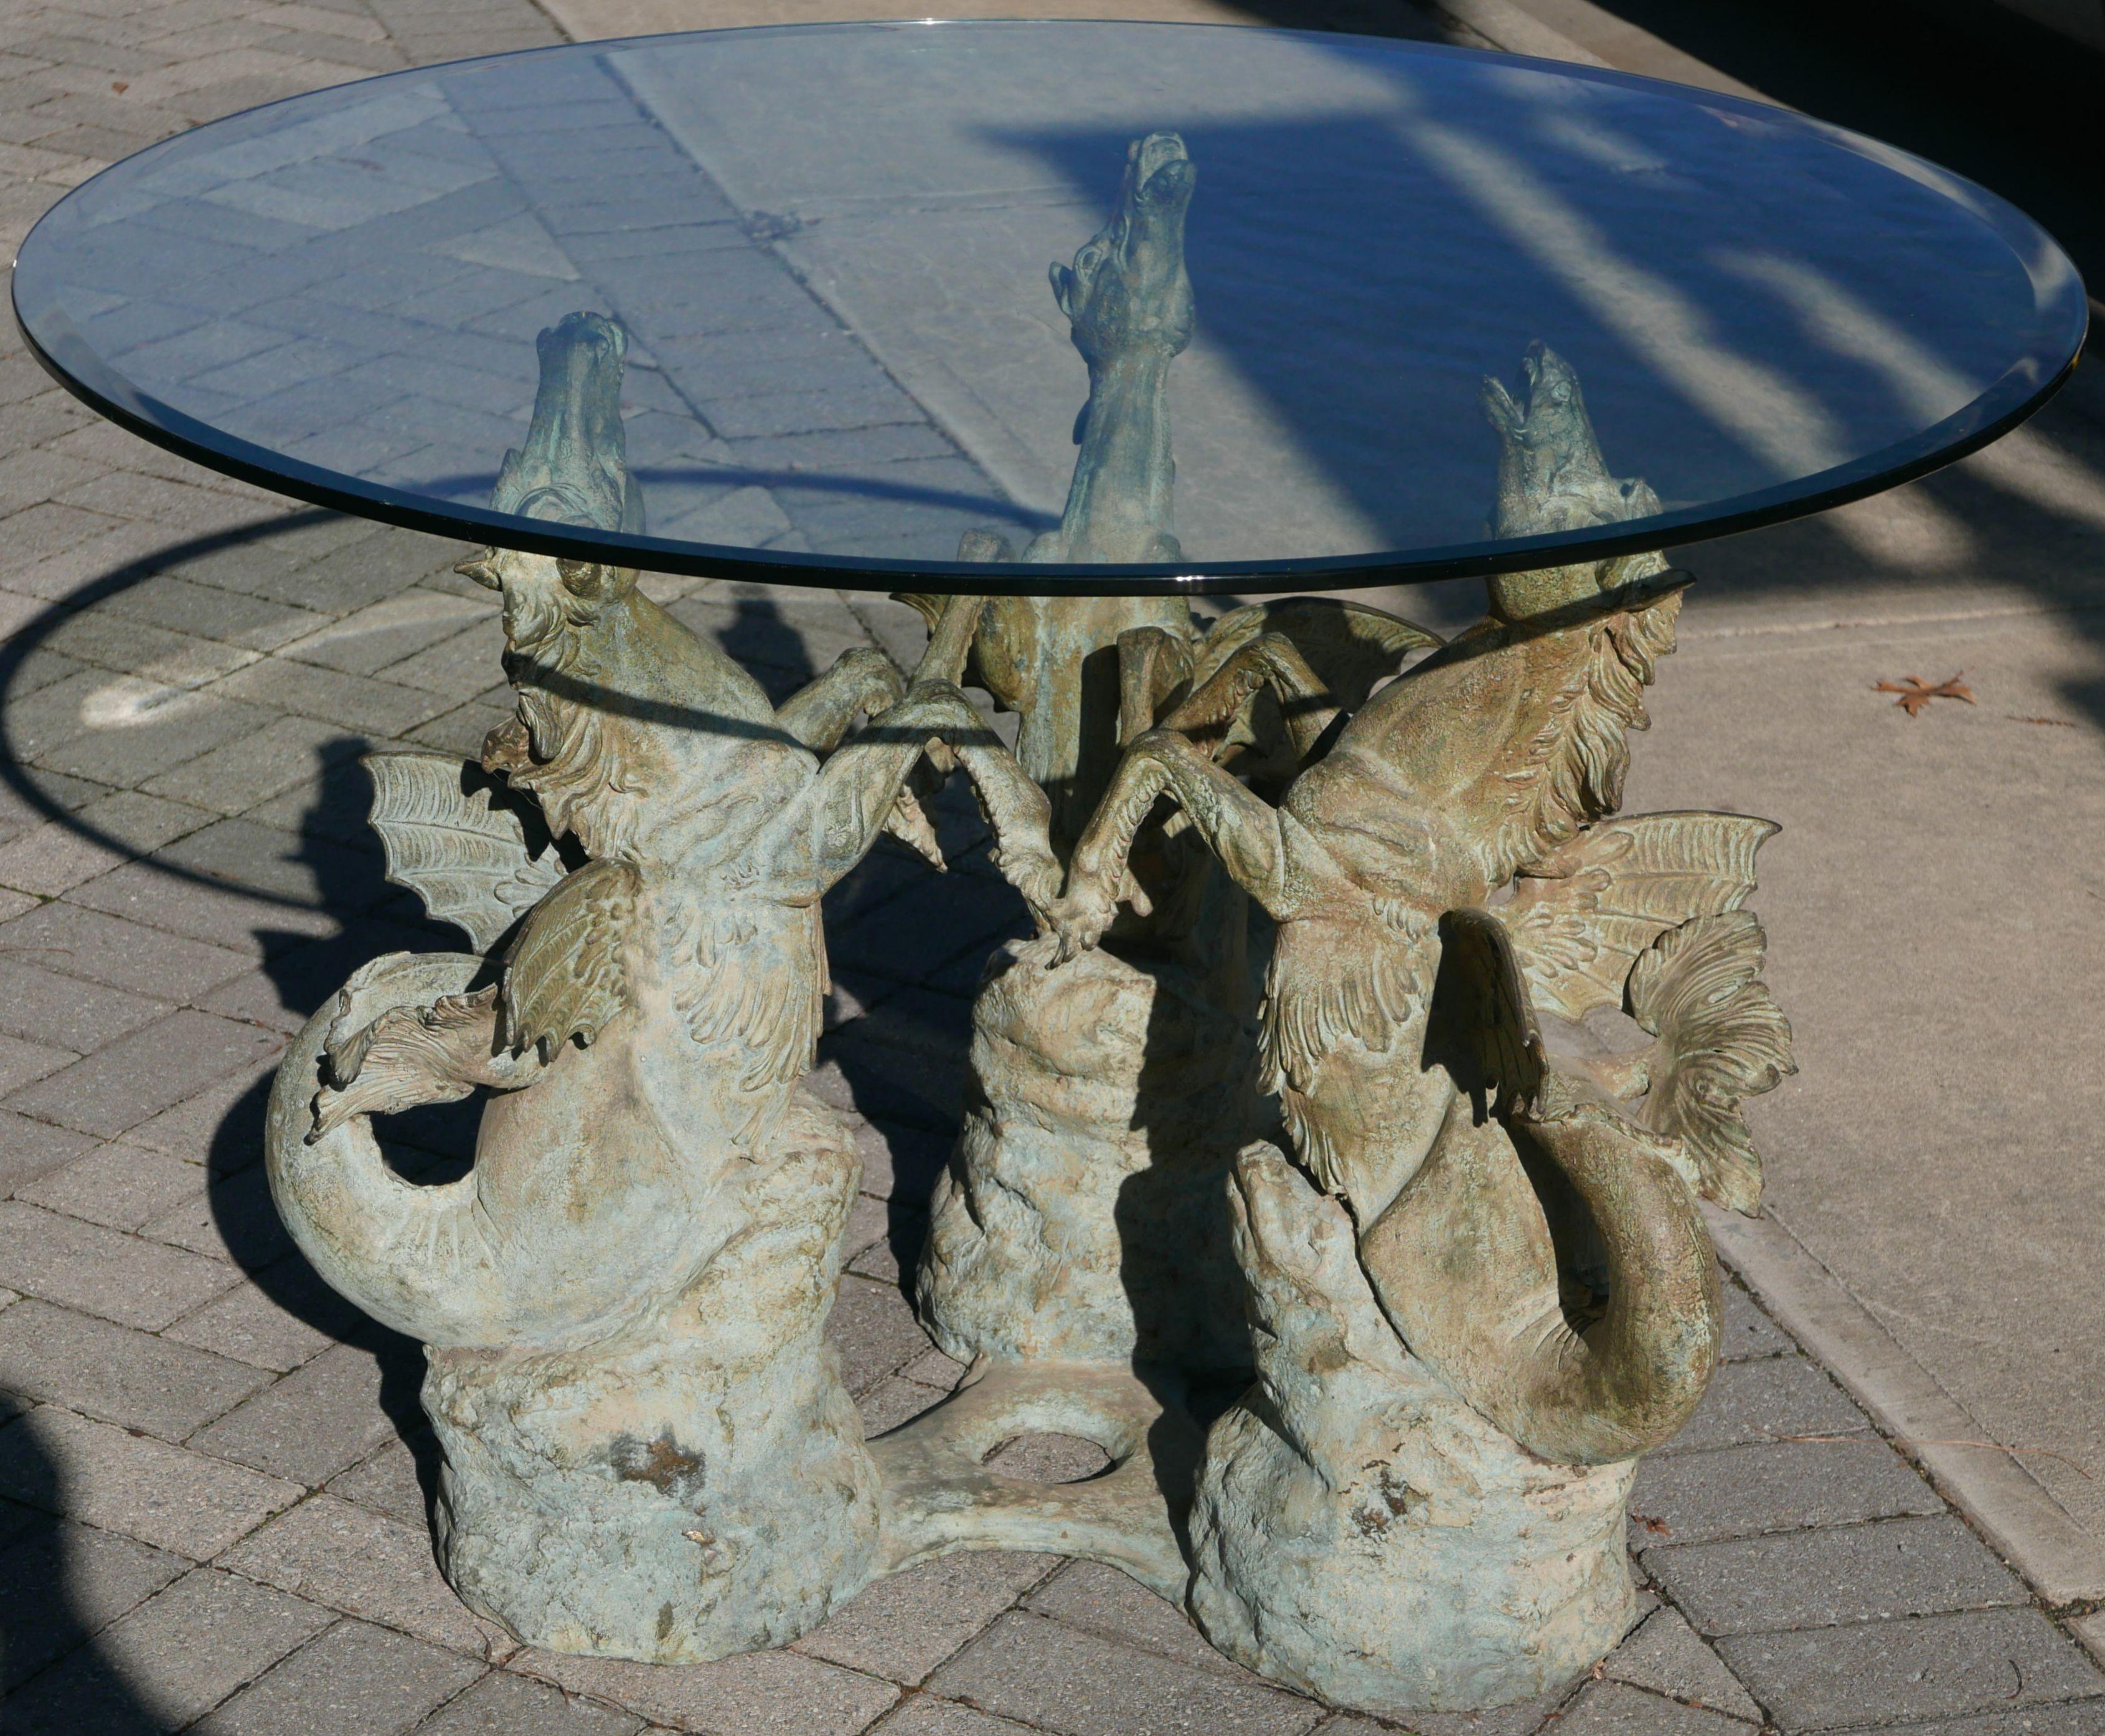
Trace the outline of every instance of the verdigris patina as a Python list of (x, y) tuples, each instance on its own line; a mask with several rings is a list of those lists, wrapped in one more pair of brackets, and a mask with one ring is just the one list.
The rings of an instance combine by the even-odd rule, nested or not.
[[(853, 651), (779, 709), (734, 662), (639, 593), (632, 570), (492, 548), (460, 570), (500, 593), (514, 709), (473, 763), (415, 753), (369, 759), (388, 870), (476, 950), (378, 959), (294, 1042), (272, 1092), (266, 1157), (275, 1198), (302, 1250), (344, 1295), (430, 1348), (424, 1400), (446, 1456), (436, 1523), (440, 1564), (467, 1601), (534, 1644), (659, 1662), (698, 1661), (789, 1641), (874, 1577), (958, 1549), (1039, 1548), (1109, 1561), (1188, 1608), (1218, 1647), (1255, 1670), (1341, 1705), (1390, 1713), (1486, 1708), (1553, 1689), (1600, 1658), (1631, 1615), (1622, 1515), (1637, 1459), (1687, 1419), (1718, 1358), (1719, 1291), (1698, 1197), (1753, 1210), (1761, 1175), (1739, 1105), (1790, 1070), (1788, 1027), (1759, 979), (1763, 937), (1745, 905), (1767, 821), (1695, 812), (1617, 817), (1629, 749), (1688, 581), (1650, 554), (1494, 578), (1486, 619), (1450, 642), (1383, 612), (1312, 598), (1252, 604), (1202, 627), (1182, 600), (920, 598), (931, 640), (910, 682), (875, 651)], [(977, 999), (964, 1130), (937, 1195), (918, 1293), (937, 1340), (972, 1366), (952, 1399), (869, 1446), (823, 1337), (857, 1172), (844, 1121), (805, 1089), (826, 986), (820, 900), (887, 830), (942, 866), (908, 777), (923, 758), (967, 772), (1039, 933), (996, 955)], [(1066, 564), (1174, 562), (1168, 370), (1193, 331), (1182, 235), (1195, 173), (1181, 139), (1136, 141), (1112, 219), (1052, 280), (1091, 381), (1066, 514), (1024, 557)], [(612, 530), (642, 524), (620, 423), (621, 328), (582, 313), (543, 333), (532, 424), (497, 481), (499, 510)], [(1502, 448), (1493, 523), (1507, 537), (1628, 521), (1659, 510), (1650, 489), (1607, 471), (1573, 369), (1537, 344), (1522, 400), (1486, 381), (1484, 403)], [(419, 1187), (387, 1166), (371, 1117), (485, 1091), (472, 1172)], [(985, 1462), (1022, 1432), (1086, 1436), (1113, 1462), (1084, 1483), (1041, 1483)], [(1650, 1043), (1552, 1046), (1604, 1009), (1628, 1014)], [(959, 691), (968, 677), (1022, 720), (1012, 757)], [(1014, 558), (977, 533), (966, 557)]]
[[(1741, 909), (1766, 823), (1729, 815), (1661, 814), (1610, 825), (1656, 661), (1669, 650), (1684, 578), (1648, 556), (1492, 579), (1488, 617), (1381, 691), (1272, 807), (1178, 732), (1155, 730), (1133, 742), (1079, 846), (1057, 918), (1066, 952), (1090, 946), (1111, 920), (1132, 838), (1165, 796), (1280, 926), (1265, 994), (1263, 1061), (1302, 1167), (1255, 1143), (1236, 1161), (1236, 1235), (1259, 1345), (1259, 1385), (1212, 1428), (1191, 1519), (1193, 1611), (1213, 1642), (1250, 1667), (1348, 1706), (1465, 1710), (1531, 1697), (1571, 1679), (1616, 1643), (1632, 1610), (1622, 1514), (1638, 1454), (1672, 1436), (1701, 1399), (1718, 1355), (1718, 1285), (1698, 1195), (1751, 1208), (1759, 1179), (1736, 1104), (1789, 1071), (1787, 1027), (1759, 982), (1761, 930)], [(1495, 523), (1505, 535), (1638, 517), (1659, 509), (1648, 488), (1608, 476), (1570, 368), (1537, 345), (1524, 409), (1493, 382), (1486, 399), (1504, 445)], [(1602, 1005), (1626, 1009), (1657, 1039), (1647, 1049), (1590, 1064), (1545, 1054), (1533, 997), (1575, 1018)]]
[[(953, 1161), (938, 1185), (918, 1286), (923, 1318), (941, 1346), (960, 1359), (1061, 1361), (1212, 1371), (1246, 1370), (1251, 1358), (1229, 1234), (1226, 1182), (1233, 1153), (1269, 1123), (1254, 1086), (1257, 987), (1248, 959), (1248, 902), (1190, 839), (1153, 827), (1125, 859), (1128, 902), (1103, 947), (1053, 977), (1047, 943), (1017, 942), (991, 960), (976, 1004), (967, 1112)], [(1305, 598), (1237, 609), (1202, 631), (1183, 597), (996, 598), (981, 617), (968, 675), (1020, 718), (1018, 757), (1052, 799), (1053, 848), (1065, 856), (1103, 791), (1123, 742), (1164, 718), (1181, 727), (1221, 720), (1219, 749), (1242, 775), (1262, 781), (1291, 771), (1302, 726), (1284, 723), (1268, 695), (1249, 707), (1218, 703), (1257, 646), (1292, 657), (1319, 699), (1352, 705), (1431, 638), (1377, 610)], [(1161, 132), (1133, 141), (1111, 217), (1068, 265), (1050, 268), (1054, 296), (1089, 375), (1063, 521), (1025, 549), (1026, 562), (1139, 564), (1176, 562), (1169, 377), (1195, 325), (1183, 235), (1196, 172), (1182, 138)], [(1015, 559), (999, 539), (979, 532), (965, 538), (961, 558)], [(914, 598), (932, 620), (937, 600)]]
[[(292, 1045), (272, 1093), (267, 1164), (278, 1209), (318, 1271), (371, 1314), (431, 1347), (423, 1399), (446, 1456), (436, 1518), (440, 1562), (465, 1600), (532, 1644), (664, 1662), (701, 1660), (792, 1640), (870, 1577), (882, 1503), (859, 1416), (821, 1340), (859, 1165), (844, 1121), (806, 1090), (825, 987), (820, 895), (859, 861), (899, 805), (909, 769), (940, 736), (977, 780), (1017, 880), (1040, 901), (1053, 889), (1042, 798), (954, 686), (978, 603), (952, 600), (910, 687), (872, 653), (852, 654), (778, 713), (749, 674), (638, 592), (634, 571), (494, 550), (463, 570), (501, 592), (515, 714), (490, 734), (480, 769), (435, 755), (376, 758), (376, 820), (396, 877), (491, 955), (389, 955), (365, 967)], [(615, 405), (624, 345), (611, 321), (581, 314), (543, 334), (541, 391), (526, 446), (507, 459), (495, 494), (500, 508), (607, 527), (634, 519)], [(447, 1186), (413, 1186), (385, 1165), (368, 1117), (488, 1089), (472, 1173)], [(534, 854), (511, 804), (525, 797), (558, 839)], [(851, 718), (870, 709), (872, 725), (835, 749)]]

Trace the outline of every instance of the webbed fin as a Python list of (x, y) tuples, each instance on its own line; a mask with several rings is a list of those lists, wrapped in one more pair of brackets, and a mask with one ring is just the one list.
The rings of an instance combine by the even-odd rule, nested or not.
[(374, 786), (370, 819), (384, 846), (387, 880), (417, 893), (431, 916), (463, 928), (478, 951), (485, 951), (563, 877), (563, 864), (544, 831), (531, 843), (521, 814), (498, 797), (500, 789), (472, 762), (429, 753), (393, 752), (366, 755), (363, 761)]

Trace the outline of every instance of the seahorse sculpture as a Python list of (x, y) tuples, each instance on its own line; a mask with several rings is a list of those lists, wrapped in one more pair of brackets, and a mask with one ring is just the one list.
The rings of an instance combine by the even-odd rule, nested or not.
[[(1697, 1196), (1752, 1210), (1759, 1174), (1737, 1105), (1790, 1071), (1788, 1028), (1759, 978), (1763, 939), (1744, 904), (1768, 822), (1721, 814), (1659, 814), (1613, 821), (1645, 688), (1668, 651), (1686, 578), (1648, 555), (1493, 579), (1487, 619), (1396, 679), (1352, 717), (1303, 714), (1334, 741), (1271, 806), (1181, 732), (1157, 728), (1133, 742), (1078, 848), (1056, 919), (1064, 953), (1086, 948), (1110, 925), (1134, 834), (1164, 795), (1279, 926), (1263, 1009), (1263, 1058), (1300, 1164), (1255, 1143), (1236, 1163), (1235, 1229), (1258, 1352), (1259, 1385), (1212, 1427), (1190, 1521), (1192, 1611), (1216, 1645), (1250, 1667), (1339, 1703), (1375, 1710), (1476, 1709), (1540, 1694), (1589, 1666), (1620, 1638), (1631, 1609), (1622, 1512), (1638, 1455), (1674, 1434), (1700, 1400), (1718, 1354), (1718, 1282)], [(1527, 355), (1526, 405), (1487, 381), (1485, 401), (1504, 445), (1495, 525), (1506, 535), (1570, 529), (1656, 512), (1649, 488), (1609, 476), (1571, 368), (1539, 344)], [(1546, 1055), (1534, 1003), (1573, 1020), (1602, 1005), (1627, 1009), (1657, 1040), (1638, 1053), (1589, 1063)], [(1222, 669), (1225, 690), (1276, 677), (1254, 643)]]
[[(530, 1644), (651, 1661), (693, 1662), (787, 1641), (816, 1624), (876, 1571), (879, 1482), (823, 1331), (859, 1166), (846, 1125), (798, 1082), (811, 1063), (826, 983), (819, 899), (892, 824), (933, 847), (918, 811), (900, 806), (908, 771), (939, 737), (970, 772), (995, 825), (1004, 871), (1041, 904), (1055, 888), (1044, 799), (954, 687), (979, 605), (959, 598), (942, 615), (910, 687), (874, 651), (852, 652), (777, 712), (746, 673), (638, 591), (633, 570), (492, 548), (461, 570), (500, 593), (515, 714), (490, 733), (479, 768), (429, 754), (374, 757), (375, 817), (394, 877), (470, 934), (476, 953), (387, 955), (364, 967), (291, 1046), (271, 1094), (266, 1152), (274, 1198), (302, 1249), (337, 1291), (429, 1348), (422, 1400), (445, 1452), (436, 1521), (440, 1562), (464, 1600)], [(609, 529), (640, 522), (620, 439), (621, 329), (599, 315), (573, 314), (540, 337), (541, 383), (525, 446), (507, 455), (494, 493), (498, 509)], [(486, 1089), (472, 1171), (448, 1185), (413, 1186), (385, 1164), (369, 1117)], [(520, 817), (534, 807), (552, 839), (534, 848)]]
[[(924, 1321), (953, 1356), (1236, 1370), (1250, 1362), (1226, 1210), (1226, 1174), (1236, 1151), (1268, 1123), (1255, 1090), (1257, 989), (1248, 960), (1248, 904), (1193, 842), (1147, 830), (1128, 861), (1133, 901), (1106, 947), (1053, 978), (1042, 945), (1017, 942), (994, 955), (976, 1003), (968, 1108), (954, 1157), (936, 1190), (917, 1291)], [(966, 678), (1019, 716), (1018, 759), (1052, 798), (1054, 849), (1069, 852), (1129, 739), (1164, 716), (1197, 725), (1185, 707), (1231, 658), (1256, 643), (1288, 648), (1316, 701), (1350, 707), (1433, 637), (1379, 611), (1310, 598), (1237, 608), (1202, 631), (1182, 597), (993, 598), (981, 617)], [(1052, 293), (1088, 370), (1089, 396), (1075, 428), (1079, 450), (1062, 521), (1024, 550), (1026, 562), (1173, 563), (1182, 557), (1174, 524), (1169, 373), (1195, 329), (1183, 235), (1196, 172), (1182, 138), (1160, 132), (1133, 141), (1111, 217), (1069, 265), (1052, 266)], [(1304, 740), (1263, 690), (1253, 705), (1219, 707), (1217, 683), (1204, 707), (1224, 718), (1219, 752), (1245, 776), (1281, 784)], [(1013, 562), (1014, 549), (989, 532), (965, 537), (960, 559)], [(939, 600), (912, 597), (932, 620)]]

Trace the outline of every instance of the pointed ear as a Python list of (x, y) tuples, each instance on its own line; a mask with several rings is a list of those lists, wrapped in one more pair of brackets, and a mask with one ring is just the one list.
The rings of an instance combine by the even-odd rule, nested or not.
[(637, 570), (592, 562), (558, 560), (558, 574), (566, 590), (582, 599), (596, 602), (616, 602), (624, 597), (634, 590), (638, 577)]
[(1072, 271), (1066, 265), (1055, 261), (1049, 266), (1049, 276), (1056, 302), (1061, 311), (1070, 319), (1074, 318), (1073, 298), (1075, 280)]
[(1524, 419), (1518, 407), (1504, 383), (1495, 378), (1485, 376), (1481, 385), (1481, 399), (1485, 413), (1495, 428), (1508, 436), (1518, 433)]
[(456, 565), (453, 570), (458, 574), (468, 578), (487, 588), (502, 589), (497, 564), (498, 552), (493, 548)]
[[(1017, 557), (1012, 544), (999, 533), (985, 529), (973, 529), (962, 534), (957, 558), (965, 562), (1013, 562)], [(935, 613), (939, 612), (940, 599), (911, 599), (932, 624)]]
[[(514, 479), (521, 463), (521, 449), (507, 449), (491, 495), (492, 506), (495, 510), (509, 512), (516, 509), (517, 503), (515, 498)], [(510, 500), (510, 504), (500, 504)]]

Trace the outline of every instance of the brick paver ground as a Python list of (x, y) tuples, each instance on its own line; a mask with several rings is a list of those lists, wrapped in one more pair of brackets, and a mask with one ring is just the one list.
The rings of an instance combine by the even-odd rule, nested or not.
[[(1026, 1555), (963, 1556), (883, 1583), (792, 1649), (699, 1668), (664, 1669), (526, 1652), (456, 1602), (433, 1567), (425, 1523), (433, 1453), (417, 1410), (418, 1347), (365, 1322), (318, 1283), (275, 1224), (258, 1162), (261, 1106), (275, 1054), (355, 964), (385, 949), (457, 945), (381, 877), (355, 755), (394, 741), (472, 750), (503, 709), (493, 607), (439, 541), (312, 511), (194, 469), (94, 420), (22, 356), (10, 329), (0, 384), (0, 1725), (6, 1732), (211, 1731), (226, 1736), (629, 1736), (649, 1729), (797, 1736), (1366, 1733), (1397, 1726), (1325, 1710), (1227, 1665), (1173, 1610), (1109, 1568)], [(1416, 1721), (1422, 1736), (1669, 1736), (1901, 1728), (1926, 1736), (2093, 1736), (2105, 1729), (2105, 1677), (2047, 1610), (1745, 1293), (1732, 1293), (1730, 1358), (1696, 1422), (1642, 1474), (1630, 1537), (1648, 1591), (1642, 1622), (1595, 1679), (1555, 1704)], [(856, 1118), (866, 1168), (834, 1336), (874, 1430), (937, 1402), (959, 1372), (922, 1335), (899, 1288), (955, 1115), (968, 1000), (981, 959), (1020, 918), (959, 804), (944, 821), (959, 870), (940, 879), (901, 854), (881, 853), (829, 902), (837, 989), (817, 1085)], [(12, 0), (0, 7), (0, 229), (16, 239), (61, 189), (154, 138), (261, 101), (406, 64), (559, 39), (529, 0)], [(651, 580), (677, 609), (786, 691), (854, 642), (911, 656), (918, 635), (907, 611), (865, 597)]]

